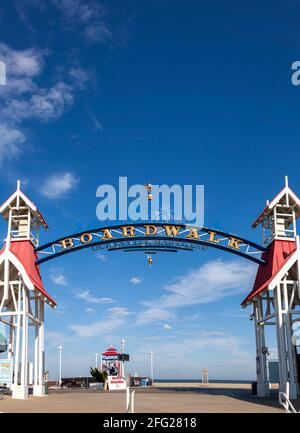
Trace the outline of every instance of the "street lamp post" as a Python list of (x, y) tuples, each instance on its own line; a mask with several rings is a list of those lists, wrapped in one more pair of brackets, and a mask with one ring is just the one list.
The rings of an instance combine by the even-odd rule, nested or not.
[(154, 376), (153, 361), (153, 351), (150, 351), (150, 367), (151, 375), (152, 385), (154, 382)]
[[(123, 338), (121, 341), (121, 351), (124, 356), (125, 350), (125, 341)], [(121, 373), (122, 377), (125, 377), (125, 363), (123, 358), (122, 363), (122, 371)]]
[(95, 368), (99, 367), (98, 366), (98, 353), (95, 353)]
[(58, 347), (59, 351), (59, 388), (61, 388), (62, 380), (62, 353), (63, 347), (61, 346)]

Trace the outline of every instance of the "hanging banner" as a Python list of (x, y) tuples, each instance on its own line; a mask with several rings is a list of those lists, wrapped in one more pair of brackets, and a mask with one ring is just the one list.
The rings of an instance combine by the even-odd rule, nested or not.
[(13, 363), (12, 360), (6, 359), (0, 359), (0, 384), (3, 385), (10, 386), (12, 383)]

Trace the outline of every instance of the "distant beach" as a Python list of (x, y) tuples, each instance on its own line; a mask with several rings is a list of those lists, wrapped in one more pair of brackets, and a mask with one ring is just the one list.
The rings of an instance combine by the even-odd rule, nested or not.
[[(154, 379), (154, 382), (157, 383), (189, 383), (191, 384), (202, 383), (202, 379)], [(250, 380), (225, 380), (209, 379), (209, 383), (213, 383), (218, 384), (218, 383), (223, 384), (251, 384), (256, 379)]]

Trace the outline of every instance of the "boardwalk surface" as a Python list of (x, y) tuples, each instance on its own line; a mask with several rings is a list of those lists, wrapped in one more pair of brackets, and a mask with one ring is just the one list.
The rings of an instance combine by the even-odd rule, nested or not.
[[(259, 412), (263, 413), (270, 412), (283, 412), (278, 403), (276, 394), (269, 398), (259, 398), (251, 395), (250, 385), (224, 384), (212, 384), (207, 387), (196, 384), (158, 384), (151, 389), (137, 389), (135, 397), (135, 412), (148, 413), (175, 413), (182, 412), (189, 413), (234, 412)], [(89, 390), (73, 390), (51, 390), (49, 395), (40, 398), (31, 396), (26, 401), (14, 400), (9, 396), (0, 401), (0, 412), (69, 412), (76, 413), (80, 412), (89, 413), (120, 413), (125, 412), (125, 391), (108, 392)]]

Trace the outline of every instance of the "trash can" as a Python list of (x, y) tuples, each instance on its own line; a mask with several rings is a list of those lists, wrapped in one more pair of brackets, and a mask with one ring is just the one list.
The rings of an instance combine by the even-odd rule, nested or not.
[(251, 383), (252, 395), (257, 395), (257, 382), (253, 382)]

